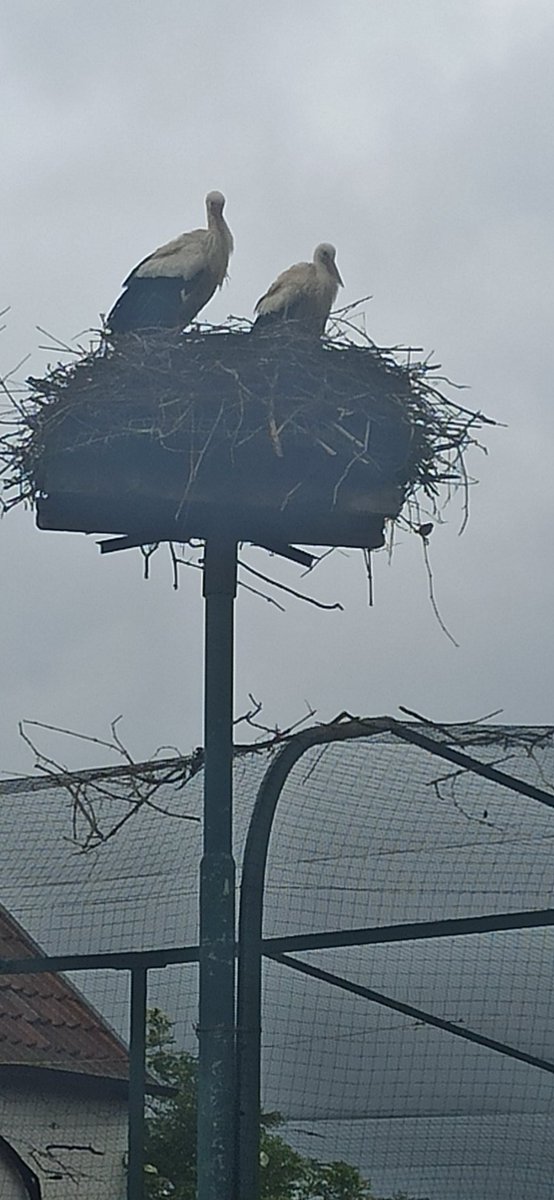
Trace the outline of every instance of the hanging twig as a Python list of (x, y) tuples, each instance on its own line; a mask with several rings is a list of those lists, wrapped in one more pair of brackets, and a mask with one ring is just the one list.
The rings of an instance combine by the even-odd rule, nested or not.
[(150, 558), (157, 550), (159, 546), (158, 542), (147, 545), (140, 546), (140, 550), (144, 560), (144, 579), (148, 581), (150, 573)]
[(363, 555), (368, 583), (368, 603), (369, 607), (373, 607), (374, 599), (372, 566), (371, 551), (364, 548), (363, 551)]
[(422, 543), (424, 560), (428, 581), (428, 592), (431, 605), (438, 624), (446, 636), (456, 648), (459, 648), (459, 644), (450, 632), (442, 618), (435, 597), (433, 575), (430, 562), (428, 550), (428, 543), (426, 538), (422, 537), (421, 541)]
[(256, 570), (239, 558), (238, 561), (240, 566), (264, 582), (285, 592), (292, 595), (296, 598), (306, 602), (324, 610), (339, 610), (344, 611), (344, 606), (339, 602), (331, 603), (325, 603), (302, 593), (297, 590), (271, 578)]

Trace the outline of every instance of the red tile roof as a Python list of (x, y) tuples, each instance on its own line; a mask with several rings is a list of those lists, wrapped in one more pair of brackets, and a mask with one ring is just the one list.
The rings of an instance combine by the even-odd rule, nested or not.
[[(45, 973), (32, 975), (0, 975), (0, 1066), (21, 1066), (54, 1069), (79, 1075), (128, 1080), (128, 1056), (125, 1046), (79, 991), (62, 975)], [(38, 956), (44, 953), (7, 911), (0, 906), (0, 959), (19, 959)]]

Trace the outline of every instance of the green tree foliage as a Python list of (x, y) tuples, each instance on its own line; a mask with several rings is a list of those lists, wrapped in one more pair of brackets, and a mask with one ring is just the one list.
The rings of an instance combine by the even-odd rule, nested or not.
[[(152, 1009), (149, 1014), (147, 1045), (148, 1070), (162, 1083), (174, 1089), (173, 1094), (151, 1102), (146, 1122), (146, 1193), (149, 1200), (194, 1200), (196, 1184), (196, 1097), (197, 1067), (196, 1060), (186, 1052), (176, 1050), (171, 1021), (159, 1009)], [(281, 1122), (277, 1113), (262, 1117), (261, 1140), (261, 1183), (260, 1200), (373, 1200), (369, 1184), (356, 1169), (343, 1162), (324, 1163), (304, 1157), (292, 1149), (276, 1130)]]
[(146, 1114), (146, 1134), (145, 1161), (147, 1165), (146, 1194), (149, 1200), (194, 1200), (196, 1191), (196, 1164), (195, 1160), (197, 1063), (192, 1056), (175, 1049), (171, 1023), (168, 1017), (158, 1009), (151, 1009), (148, 1015), (147, 1042), (147, 1064), (149, 1072), (159, 1081), (175, 1090), (173, 1095), (152, 1101)]

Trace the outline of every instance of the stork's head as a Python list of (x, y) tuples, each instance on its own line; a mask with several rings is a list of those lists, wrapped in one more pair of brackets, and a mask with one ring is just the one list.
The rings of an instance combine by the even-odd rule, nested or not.
[(344, 286), (343, 282), (335, 262), (336, 256), (336, 249), (332, 244), (326, 243), (322, 243), (317, 246), (314, 252), (313, 259), (315, 263), (323, 266), (340, 286)]
[(225, 197), (220, 191), (210, 191), (206, 197), (206, 207), (209, 214), (222, 215), (225, 203)]

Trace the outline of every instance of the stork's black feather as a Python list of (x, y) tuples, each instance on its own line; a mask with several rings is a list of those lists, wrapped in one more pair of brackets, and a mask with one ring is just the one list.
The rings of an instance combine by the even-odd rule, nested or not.
[(306, 334), (306, 323), (304, 317), (305, 304), (303, 300), (289, 302), (287, 309), (276, 310), (259, 313), (252, 326), (251, 332), (276, 330), (286, 324), (292, 333), (296, 327), (299, 333)]
[(116, 302), (107, 319), (107, 324), (112, 333), (119, 333), (148, 328), (178, 328), (183, 322), (183, 305), (182, 292), (190, 287), (191, 280), (186, 282), (180, 276), (137, 277), (133, 275), (124, 291)]

